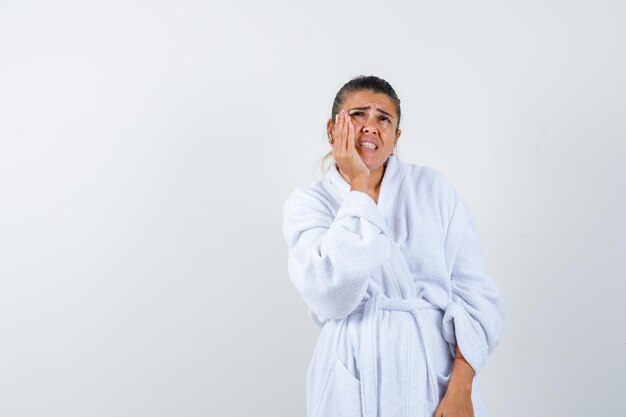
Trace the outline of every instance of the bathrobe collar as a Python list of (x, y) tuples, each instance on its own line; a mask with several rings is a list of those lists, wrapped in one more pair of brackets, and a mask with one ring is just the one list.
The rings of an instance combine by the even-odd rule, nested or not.
[[(378, 201), (378, 206), (385, 216), (388, 224), (390, 225), (395, 204), (399, 196), (400, 187), (406, 172), (407, 165), (394, 153), (390, 156), (386, 162), (386, 167), (381, 184)], [(338, 170), (336, 162), (334, 160), (326, 174), (328, 180), (338, 192), (342, 198), (350, 191), (351, 186), (341, 175)]]

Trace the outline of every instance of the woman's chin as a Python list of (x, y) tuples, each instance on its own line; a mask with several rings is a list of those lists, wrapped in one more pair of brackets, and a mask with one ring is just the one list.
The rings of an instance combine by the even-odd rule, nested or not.
[(370, 166), (375, 164), (377, 159), (378, 159), (378, 155), (375, 155), (368, 152), (364, 152), (360, 151), (358, 153), (359, 155), (366, 165)]

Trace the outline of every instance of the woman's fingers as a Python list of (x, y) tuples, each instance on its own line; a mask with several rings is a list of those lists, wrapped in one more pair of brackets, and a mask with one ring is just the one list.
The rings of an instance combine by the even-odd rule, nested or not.
[(348, 119), (347, 121), (348, 125), (347, 142), (348, 142), (347, 146), (349, 151), (352, 152), (356, 153), (355, 143), (355, 139), (354, 126), (349, 118)]
[(336, 114), (334, 122), (332, 128), (333, 149), (333, 154), (338, 149), (338, 145), (339, 141), (338, 134), (339, 114)]
[(346, 149), (345, 136), (345, 119), (346, 121), (344, 114), (346, 114), (342, 112), (339, 117), (338, 129), (339, 129), (338, 135), (340, 143), (339, 144), (339, 148), (342, 152)]
[(345, 113), (344, 113), (341, 118), (341, 128), (342, 146), (342, 150), (345, 152), (347, 149), (347, 143), (346, 139), (347, 133), (347, 123)]
[(346, 173), (351, 179), (358, 178), (368, 178), (370, 174), (368, 167), (362, 159), (357, 150), (355, 141), (356, 133), (356, 127), (353, 125), (348, 113), (343, 112), (335, 116), (335, 121), (332, 132), (333, 140), (333, 156), (337, 164), (341, 171)]
[(352, 153), (351, 149), (353, 148), (353, 145), (351, 145), (350, 140), (351, 136), (350, 132), (350, 128), (352, 124), (349, 115), (346, 116), (344, 123), (344, 135), (346, 150), (348, 153)]
[(333, 129), (333, 133), (334, 131), (333, 137), (335, 144), (335, 149), (340, 152), (343, 153), (342, 151), (345, 150), (344, 131), (344, 124), (345, 119), (342, 113), (336, 115), (334, 128)]
[(335, 115), (335, 124), (333, 130), (333, 139), (334, 145), (333, 149), (338, 152), (337, 156), (340, 156), (353, 154), (358, 155), (355, 142), (355, 128), (350, 118), (348, 113), (342, 113)]

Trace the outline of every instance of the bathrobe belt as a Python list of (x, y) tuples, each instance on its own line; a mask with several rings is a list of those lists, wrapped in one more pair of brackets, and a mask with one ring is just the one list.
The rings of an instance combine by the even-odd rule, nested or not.
[[(435, 405), (438, 401), (437, 384), (428, 352), (427, 343), (420, 318), (421, 310), (426, 309), (439, 309), (436, 305), (423, 298), (389, 298), (379, 293), (362, 302), (351, 314), (363, 313), (363, 326), (360, 337), (360, 357), (361, 367), (360, 376), (362, 408), (364, 417), (377, 417), (378, 407), (377, 402), (378, 398), (377, 353), (377, 339), (376, 324), (378, 320), (377, 314), (379, 310), (392, 310), (409, 312), (415, 319), (422, 346), (426, 368), (420, 371), (426, 373), (426, 387), (418, 387), (416, 392), (427, 393), (427, 397), (415, 399), (425, 405), (425, 401)], [(407, 374), (411, 375), (414, 371), (410, 370)], [(418, 377), (419, 382), (425, 380)]]

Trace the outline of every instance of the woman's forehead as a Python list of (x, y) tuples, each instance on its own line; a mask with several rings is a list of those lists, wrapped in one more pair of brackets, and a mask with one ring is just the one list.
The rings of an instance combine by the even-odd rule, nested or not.
[(373, 109), (379, 108), (388, 112), (393, 112), (395, 115), (395, 107), (393, 102), (386, 94), (378, 93), (374, 93), (370, 91), (358, 91), (360, 92), (355, 92), (348, 95), (343, 106), (344, 110), (349, 110), (356, 107), (369, 107)]

